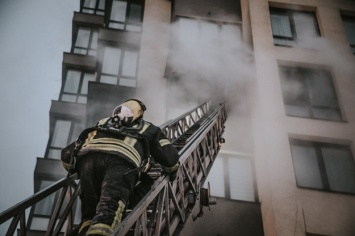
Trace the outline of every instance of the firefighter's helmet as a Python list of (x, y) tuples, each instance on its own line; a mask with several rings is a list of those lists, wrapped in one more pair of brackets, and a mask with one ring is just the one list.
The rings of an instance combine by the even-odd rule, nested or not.
[(123, 103), (117, 106), (113, 111), (113, 117), (119, 118), (123, 125), (128, 125), (132, 123), (139, 118), (143, 116), (144, 112), (146, 109), (146, 107), (143, 102), (137, 99), (128, 99)]

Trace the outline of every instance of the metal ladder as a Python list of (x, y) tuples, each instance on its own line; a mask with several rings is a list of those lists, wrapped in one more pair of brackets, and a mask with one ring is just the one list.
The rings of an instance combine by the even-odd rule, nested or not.
[[(227, 118), (224, 103), (211, 110), (211, 102), (208, 101), (175, 119), (160, 126), (163, 132), (179, 152), (180, 158), (180, 168), (174, 181), (170, 181), (168, 176), (161, 176), (159, 168), (155, 168), (150, 174), (155, 180), (151, 190), (129, 213), (114, 231), (113, 235), (178, 235), (179, 231), (198, 200), (202, 212), (202, 207), (214, 203), (209, 200), (209, 189), (201, 188), (211, 168), (219, 150), (219, 145), (223, 140), (224, 124)], [(12, 219), (6, 235), (14, 235), (17, 228), (19, 235), (26, 235), (26, 216), (25, 211), (43, 199), (60, 190), (61, 192), (50, 218), (45, 235), (70, 235), (75, 229), (73, 222), (73, 207), (78, 198), (80, 191), (80, 183), (77, 179), (77, 175), (73, 174), (58, 181), (5, 211), (0, 214), (0, 224)], [(66, 229), (62, 229), (66, 222)]]

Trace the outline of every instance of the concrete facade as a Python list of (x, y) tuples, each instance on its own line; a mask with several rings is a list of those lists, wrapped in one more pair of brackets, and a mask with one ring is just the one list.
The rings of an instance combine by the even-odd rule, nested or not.
[[(290, 149), (289, 138), (295, 137), (307, 140), (350, 145), (353, 155), (355, 150), (355, 112), (354, 108), (355, 102), (355, 73), (354, 69), (355, 57), (351, 53), (342, 22), (340, 10), (355, 11), (355, 3), (351, 1), (316, 0), (312, 1), (292, 0), (275, 1), (257, 0), (250, 0), (249, 5), (253, 46), (255, 59), (256, 79), (254, 90), (253, 123), (255, 150), (255, 163), (259, 196), (261, 205), (265, 235), (305, 235), (305, 232), (326, 235), (348, 236), (355, 235), (355, 226), (353, 225), (355, 216), (355, 197), (351, 195), (311, 190), (297, 187)], [(283, 63), (305, 64), (326, 67), (331, 70), (335, 88), (344, 120), (337, 122), (286, 116), (282, 96), (278, 66)], [(279, 47), (273, 45), (269, 10), (269, 6), (304, 10), (313, 9), (316, 13), (320, 31), (321, 39), (305, 48), (291, 47)]]

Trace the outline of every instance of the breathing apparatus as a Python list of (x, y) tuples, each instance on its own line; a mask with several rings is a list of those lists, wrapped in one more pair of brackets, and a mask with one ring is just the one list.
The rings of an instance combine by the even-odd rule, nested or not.
[(134, 121), (143, 116), (143, 114), (146, 109), (145, 105), (140, 100), (136, 99), (129, 99), (115, 108), (114, 108), (111, 121), (113, 125), (115, 128), (119, 128), (122, 126), (129, 126), (133, 125)]

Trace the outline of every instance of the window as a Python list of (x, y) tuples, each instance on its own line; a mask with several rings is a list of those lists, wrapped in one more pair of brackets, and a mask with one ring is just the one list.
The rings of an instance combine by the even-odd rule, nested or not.
[(355, 17), (346, 16), (342, 16), (344, 26), (350, 46), (352, 50), (352, 52), (355, 56)]
[(183, 44), (192, 43), (211, 43), (215, 44), (219, 43), (224, 44), (232, 43), (234, 44), (241, 41), (241, 29), (239, 25), (235, 24), (230, 24), (208, 21), (197, 20), (192, 18), (179, 17), (177, 18), (178, 36), (178, 41)]
[(298, 41), (317, 37), (320, 35), (318, 25), (315, 14), (312, 12), (299, 11), (284, 9), (270, 8), (270, 13), (272, 32), (274, 41), (274, 45), (281, 46), (294, 46)]
[(230, 156), (221, 155), (216, 158), (214, 163), (205, 183), (209, 182), (211, 187), (211, 195), (217, 197), (221, 197), (229, 199), (255, 202), (254, 182), (252, 162), (249, 158), (242, 157)]
[(133, 49), (121, 48), (108, 46), (104, 48), (104, 54), (102, 67), (101, 71), (100, 82), (103, 83), (118, 85), (130, 87), (136, 87), (136, 83), (138, 60), (138, 51)]
[(69, 120), (56, 120), (55, 124), (54, 131), (49, 141), (49, 146), (48, 151), (47, 158), (56, 159), (60, 159), (61, 150), (65, 147), (70, 143), (76, 140), (79, 135), (84, 129), (84, 125), (79, 123), (74, 122)]
[(290, 141), (291, 147), (291, 151), (296, 179), (297, 185), (301, 187), (324, 190), (329, 191), (355, 194), (355, 169), (354, 160), (349, 146), (315, 142), (291, 139)]
[(100, 15), (104, 15), (105, 7), (105, 0), (84, 0), (82, 5), (81, 10), (82, 13), (86, 13)]
[(65, 80), (63, 83), (64, 85), (62, 89), (60, 100), (63, 101), (69, 102), (86, 104), (87, 103), (87, 99), (88, 87), (89, 81), (95, 81), (95, 75), (92, 73), (85, 72), (77, 70), (73, 70), (69, 69), (67, 72)]
[(130, 31), (141, 32), (142, 30), (143, 15), (144, 1), (140, 0), (113, 0), (112, 5), (110, 17), (109, 26), (111, 28)]
[(341, 112), (340, 111), (336, 94), (330, 72), (323, 69), (318, 69), (298, 67), (280, 66), (281, 83), (286, 114), (291, 116), (306, 117), (310, 118), (332, 120), (337, 121), (342, 120)]
[(73, 53), (79, 54), (96, 56), (97, 47), (98, 35), (98, 31), (92, 28), (79, 26), (77, 31), (76, 40), (72, 50)]

